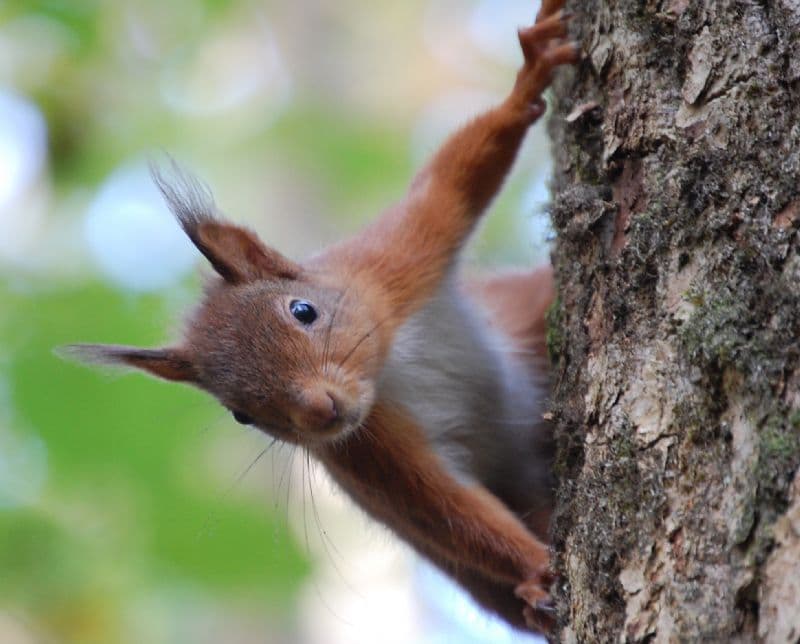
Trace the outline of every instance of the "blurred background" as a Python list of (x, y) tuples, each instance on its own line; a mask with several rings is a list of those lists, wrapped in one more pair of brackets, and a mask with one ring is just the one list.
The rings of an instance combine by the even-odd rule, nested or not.
[[(58, 360), (51, 349), (64, 343), (84, 341), (155, 345), (170, 339), (200, 291), (201, 262), (170, 217), (148, 177), (147, 160), (172, 155), (211, 185), (223, 213), (258, 230), (267, 242), (298, 258), (356, 229), (402, 194), (413, 172), (456, 125), (504, 96), (520, 61), (514, 29), (531, 21), (538, 7), (529, 0), (407, 0), (403, 2), (230, 0), (4, 0), (0, 5), (0, 643), (303, 643), (524, 641), (473, 608), (460, 593), (339, 496), (318, 469), (287, 447), (266, 451), (267, 437), (237, 425), (215, 403), (198, 392), (132, 375), (99, 373)], [(470, 251), (476, 265), (530, 265), (546, 259), (547, 150), (541, 125), (529, 138), (515, 172)]]

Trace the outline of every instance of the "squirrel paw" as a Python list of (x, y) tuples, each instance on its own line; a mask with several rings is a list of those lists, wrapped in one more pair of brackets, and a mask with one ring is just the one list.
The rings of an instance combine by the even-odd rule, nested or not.
[(518, 30), (518, 34), (525, 61), (518, 75), (514, 93), (528, 105), (532, 107), (532, 119), (537, 118), (543, 112), (541, 94), (550, 82), (553, 71), (559, 65), (576, 63), (580, 57), (578, 45), (574, 42), (564, 40), (567, 36), (567, 24), (572, 15), (561, 10), (565, 0), (544, 0), (536, 21), (532, 26)]
[(526, 605), (523, 609), (523, 616), (528, 627), (536, 632), (547, 633), (552, 629), (555, 623), (555, 607), (545, 584), (548, 581), (538, 577), (537, 579), (520, 583), (515, 589), (515, 595), (525, 601)]

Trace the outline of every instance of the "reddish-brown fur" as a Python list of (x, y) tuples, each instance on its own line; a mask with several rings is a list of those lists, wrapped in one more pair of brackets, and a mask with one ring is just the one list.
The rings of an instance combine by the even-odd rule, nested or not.
[(522, 602), (512, 600), (513, 589), (525, 581), (537, 599), (546, 599), (549, 580), (547, 550), (498, 499), (481, 486), (465, 486), (454, 479), (427, 445), (423, 434), (413, 421), (398, 410), (393, 410), (377, 403), (363, 430), (344, 443), (327, 446), (316, 453), (333, 477), (364, 509), (466, 585), (484, 589), (504, 588), (502, 593), (493, 592), (478, 596), (479, 601), (517, 626), (522, 623)]
[[(518, 518), (528, 509), (527, 524), (542, 536), (549, 517), (549, 489), (532, 491), (546, 501), (533, 509), (499, 485), (490, 489), (457, 476), (431, 445), (429, 435), (412, 414), (413, 401), (382, 400), (378, 380), (398, 330), (441, 290), (476, 222), (502, 184), (529, 126), (545, 111), (541, 96), (555, 67), (576, 60), (575, 45), (562, 41), (566, 34), (561, 0), (545, 1), (535, 25), (518, 33), (526, 61), (507, 100), (456, 132), (415, 179), (405, 199), (355, 237), (300, 265), (264, 245), (253, 233), (216, 218), (213, 203), (200, 185), (179, 173), (177, 189), (157, 174), (156, 181), (188, 235), (221, 277), (210, 285), (179, 346), (156, 350), (98, 346), (77, 347), (83, 358), (132, 365), (168, 380), (189, 382), (210, 392), (238, 416), (281, 439), (303, 445), (320, 460), (344, 490), (369, 514), (382, 522), (461, 583), (478, 601), (518, 627), (548, 629), (547, 601), (549, 580), (547, 547)], [(545, 269), (466, 283), (471, 298), (483, 304), (498, 332), (508, 339), (535, 382), (546, 382), (545, 313), (554, 296), (551, 271)], [(312, 323), (301, 323), (290, 311), (292, 301), (311, 301), (320, 316)], [(531, 431), (545, 432), (541, 419), (531, 418)]]
[(492, 321), (513, 339), (516, 348), (527, 353), (531, 369), (541, 369), (547, 362), (546, 332), (547, 328), (546, 314), (555, 297), (552, 270), (551, 266), (542, 266), (533, 271), (509, 273), (472, 281), (470, 285), (471, 291), (481, 299), (492, 314)]

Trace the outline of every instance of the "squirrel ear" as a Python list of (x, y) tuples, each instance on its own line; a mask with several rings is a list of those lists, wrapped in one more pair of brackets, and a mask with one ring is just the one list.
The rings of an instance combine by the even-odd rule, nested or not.
[(151, 165), (151, 173), (155, 182), (181, 226), (193, 243), (209, 261), (218, 274), (228, 282), (234, 284), (260, 279), (273, 278), (297, 279), (302, 272), (302, 268), (276, 251), (264, 245), (253, 232), (217, 218), (217, 208), (208, 188), (173, 162), (171, 168), (172, 181), (168, 181), (156, 167)]
[(196, 217), (191, 221), (181, 220), (181, 224), (189, 237), (210, 262), (218, 274), (228, 282), (234, 284), (269, 278), (298, 279), (302, 270), (299, 266), (276, 251), (266, 246), (249, 230), (213, 219)]
[(77, 344), (59, 348), (55, 351), (59, 356), (85, 363), (101, 365), (130, 366), (147, 372), (157, 377), (172, 381), (197, 383), (198, 379), (196, 370), (186, 351), (179, 348), (149, 349), (112, 345)]

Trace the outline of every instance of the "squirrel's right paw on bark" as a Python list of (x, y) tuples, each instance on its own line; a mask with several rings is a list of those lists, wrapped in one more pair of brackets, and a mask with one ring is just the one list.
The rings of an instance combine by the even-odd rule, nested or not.
[(529, 628), (538, 632), (545, 633), (549, 632), (554, 625), (555, 608), (547, 587), (545, 583), (549, 585), (550, 576), (545, 579), (539, 578), (521, 583), (515, 589), (515, 595), (525, 601), (527, 605), (523, 608), (523, 615)]

